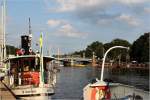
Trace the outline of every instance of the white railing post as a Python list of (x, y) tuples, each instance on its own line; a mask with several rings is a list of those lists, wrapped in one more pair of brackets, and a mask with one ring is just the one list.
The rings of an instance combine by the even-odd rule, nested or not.
[(101, 79), (99, 80), (103, 81), (104, 68), (106, 56), (107, 56), (108, 52), (115, 48), (130, 49), (128, 48), (130, 47), (118, 46), (114, 46), (110, 48), (109, 48), (104, 55), (102, 64), (101, 75)]

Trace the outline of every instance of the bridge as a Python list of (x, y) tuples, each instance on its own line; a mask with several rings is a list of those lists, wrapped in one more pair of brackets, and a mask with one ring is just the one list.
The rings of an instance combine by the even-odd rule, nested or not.
[(82, 66), (87, 65), (92, 63), (92, 59), (87, 58), (73, 57), (67, 57), (65, 58), (59, 58), (55, 59), (58, 60), (62, 62), (63, 62), (64, 66)]

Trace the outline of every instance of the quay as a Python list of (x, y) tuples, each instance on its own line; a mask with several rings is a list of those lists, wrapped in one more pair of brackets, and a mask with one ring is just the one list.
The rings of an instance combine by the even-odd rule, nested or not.
[(0, 100), (16, 100), (18, 98), (10, 91), (12, 90), (8, 90), (10, 89), (1, 81), (0, 82)]

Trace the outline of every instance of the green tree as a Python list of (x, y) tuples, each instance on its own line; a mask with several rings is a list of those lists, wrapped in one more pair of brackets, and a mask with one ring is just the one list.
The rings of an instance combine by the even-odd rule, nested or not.
[(76, 51), (71, 55), (80, 55), (78, 56), (83, 57), (83, 55), (85, 52), (85, 50), (80, 50), (82, 51)]
[[(108, 58), (110, 59), (117, 60), (119, 59), (119, 56), (121, 60), (124, 61), (126, 60), (126, 57), (128, 53), (128, 51), (124, 49), (115, 49), (109, 52), (111, 53), (108, 54)], [(131, 45), (128, 41), (121, 39), (115, 39), (113, 40), (109, 43), (104, 44), (105, 51), (106, 51), (110, 48), (114, 46), (120, 46), (131, 47)]]
[(13, 46), (7, 45), (6, 46), (6, 54), (9, 55), (15, 55), (16, 53), (17, 48)]
[(139, 62), (149, 62), (149, 38), (150, 32), (146, 33), (138, 38), (136, 41), (134, 41), (132, 46), (131, 49), (130, 55), (132, 60), (135, 60)]
[(86, 51), (85, 49), (85, 53), (86, 57), (92, 57), (94, 51), (95, 55), (96, 56), (99, 58), (102, 58), (103, 56), (103, 44), (101, 42), (97, 41), (94, 42), (87, 46)]

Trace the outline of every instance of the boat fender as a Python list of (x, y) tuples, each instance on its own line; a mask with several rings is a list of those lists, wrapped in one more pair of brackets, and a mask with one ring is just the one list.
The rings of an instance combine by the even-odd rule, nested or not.
[(103, 90), (98, 88), (99, 87), (96, 87), (92, 89), (92, 91), (91, 100), (100, 100), (104, 98), (104, 94), (105, 95)]
[(100, 89), (96, 88), (96, 96), (95, 94), (96, 98), (95, 96), (96, 100), (100, 100), (100, 99), (104, 98), (104, 94), (103, 90), (98, 90)]
[(105, 100), (110, 100), (111, 96), (111, 94), (108, 86), (103, 86), (105, 87), (96, 87), (92, 88), (91, 96), (91, 100), (103, 100), (105, 97)]

